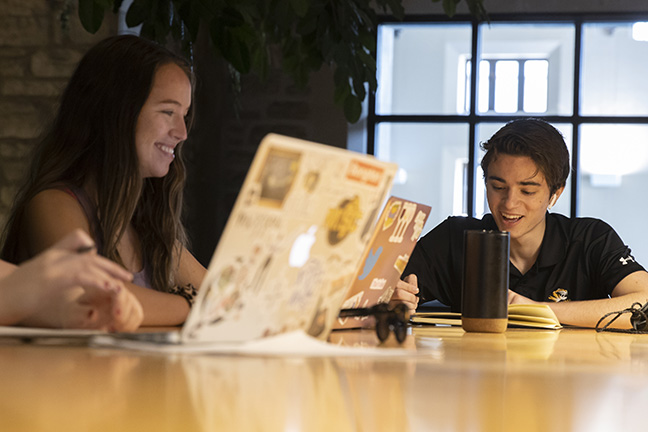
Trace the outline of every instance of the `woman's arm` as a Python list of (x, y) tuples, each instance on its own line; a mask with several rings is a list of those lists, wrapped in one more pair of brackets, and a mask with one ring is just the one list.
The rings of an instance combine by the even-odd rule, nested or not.
[(186, 248), (181, 247), (180, 251), (179, 264), (178, 269), (175, 276), (176, 284), (180, 286), (191, 284), (198, 290), (206, 274), (206, 269)]
[[(90, 234), (89, 223), (82, 208), (76, 199), (64, 191), (53, 189), (48, 189), (35, 196), (26, 207), (22, 226), (24, 231), (21, 240), (30, 256), (37, 254), (50, 246), (70, 232), (78, 228)], [(182, 324), (186, 318), (189, 308), (186, 301), (178, 296), (153, 290), (126, 282), (126, 287), (137, 299), (142, 307), (144, 315), (142, 325), (147, 326), (165, 326)]]
[[(186, 319), (190, 310), (188, 302), (183, 297), (173, 294), (164, 293), (132, 284), (128, 284), (127, 286), (145, 307), (145, 313), (142, 325), (149, 326), (182, 325)], [(206, 274), (206, 270), (185, 247), (181, 247), (178, 268), (175, 275), (175, 283), (179, 286), (184, 286), (191, 283), (197, 290)]]

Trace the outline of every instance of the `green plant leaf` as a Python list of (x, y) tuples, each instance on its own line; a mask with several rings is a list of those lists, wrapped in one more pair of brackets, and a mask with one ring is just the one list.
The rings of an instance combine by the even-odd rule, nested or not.
[[(132, 27), (142, 24), (141, 36), (168, 43), (169, 34), (185, 48), (197, 39), (200, 24), (207, 25), (215, 54), (228, 62), (233, 76), (239, 76), (253, 70), (263, 78), (270, 74), (270, 49), (274, 46), (281, 48), (281, 67), (299, 85), (306, 84), (312, 72), (327, 64), (334, 70), (334, 102), (343, 108), (348, 121), (356, 122), (360, 115), (362, 101), (377, 89), (376, 68), (376, 50), (377, 28), (380, 22), (378, 15), (390, 14), (401, 20), (405, 13), (404, 0), (134, 0), (126, 15), (126, 24)], [(84, 28), (91, 33), (96, 33), (102, 24), (106, 9), (117, 11), (124, 0), (79, 0), (79, 17)], [(489, 20), (482, 0), (430, 0), (442, 3), (444, 12), (450, 17), (456, 14), (458, 4), (464, 1), (474, 18)]]
[(266, 46), (262, 46), (252, 51), (252, 69), (256, 71), (263, 82), (268, 78), (270, 71), (270, 64), (269, 55)]
[(219, 22), (221, 26), (222, 25), (228, 27), (236, 27), (241, 26), (245, 24), (245, 20), (243, 16), (240, 11), (232, 7), (227, 7), (222, 10)]
[(78, 12), (79, 18), (85, 30), (94, 35), (99, 29), (103, 21), (105, 9), (101, 2), (93, 0), (79, 0), (79, 5)]
[(453, 17), (455, 15), (456, 11), (456, 7), (460, 0), (443, 0), (443, 7), (445, 14), (449, 16), (449, 17)]
[[(153, 6), (149, 0), (134, 0), (128, 10), (126, 14), (126, 25), (129, 27), (135, 27), (139, 25), (144, 23), (152, 14), (150, 13)], [(150, 23), (146, 26), (152, 28), (154, 24)]]
[(188, 1), (182, 4), (178, 10), (180, 17), (185, 26), (186, 31), (190, 34), (189, 40), (196, 41), (200, 24), (200, 19), (201, 17), (198, 8), (194, 7), (192, 2)]
[(340, 86), (336, 86), (334, 92), (334, 103), (339, 105), (341, 106), (345, 100), (347, 96), (351, 94), (350, 87), (348, 84)]
[(298, 17), (304, 17), (307, 13), (310, 5), (310, 1), (308, 0), (290, 0), (290, 4), (293, 10)]
[(123, 0), (114, 0), (112, 10), (113, 13), (117, 14), (123, 2)]
[(391, 11), (395, 18), (399, 20), (404, 20), (405, 10), (401, 0), (387, 0), (387, 4), (388, 4)]
[(220, 19), (216, 18), (210, 22), (210, 34), (212, 41), (218, 48), (222, 56), (226, 60), (239, 72), (243, 74), (248, 73), (251, 68), (251, 61), (250, 50), (245, 41), (245, 33), (236, 29), (232, 29), (222, 23)]
[(348, 95), (344, 102), (344, 111), (346, 119), (351, 123), (356, 123), (359, 119), (362, 112), (362, 108), (361, 101), (353, 95)]

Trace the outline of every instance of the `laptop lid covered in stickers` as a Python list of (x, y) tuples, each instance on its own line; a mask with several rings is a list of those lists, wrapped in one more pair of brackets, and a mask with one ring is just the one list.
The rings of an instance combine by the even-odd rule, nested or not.
[[(430, 206), (392, 196), (388, 200), (373, 230), (370, 242), (343, 302), (342, 309), (368, 308), (379, 303), (385, 303), (389, 301), (406, 266), (431, 210)], [(366, 317), (358, 317), (336, 318), (333, 329), (369, 327), (374, 325), (374, 319)]]
[(181, 341), (186, 342), (241, 342), (301, 329), (324, 340), (328, 335), (368, 244), (375, 219), (390, 190), (397, 166), (360, 153), (270, 133), (261, 142), (207, 270), (194, 305), (181, 331)]

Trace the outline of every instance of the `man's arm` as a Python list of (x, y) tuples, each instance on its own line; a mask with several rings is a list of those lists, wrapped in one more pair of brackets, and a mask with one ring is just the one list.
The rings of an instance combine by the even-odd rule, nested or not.
[[(607, 313), (619, 311), (630, 307), (635, 302), (642, 304), (648, 302), (648, 271), (637, 271), (627, 276), (619, 282), (612, 292), (611, 298), (593, 300), (554, 302), (536, 302), (509, 290), (509, 304), (522, 303), (537, 303), (549, 305), (561, 323), (567, 325), (594, 328), (599, 320)], [(630, 314), (623, 314), (609, 327), (631, 329)]]

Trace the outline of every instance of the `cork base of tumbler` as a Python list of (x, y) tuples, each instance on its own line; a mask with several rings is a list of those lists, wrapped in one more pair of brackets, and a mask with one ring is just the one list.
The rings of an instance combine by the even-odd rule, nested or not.
[(462, 317), (462, 328), (467, 332), (497, 333), (502, 333), (506, 331), (508, 322), (508, 318), (472, 318)]

